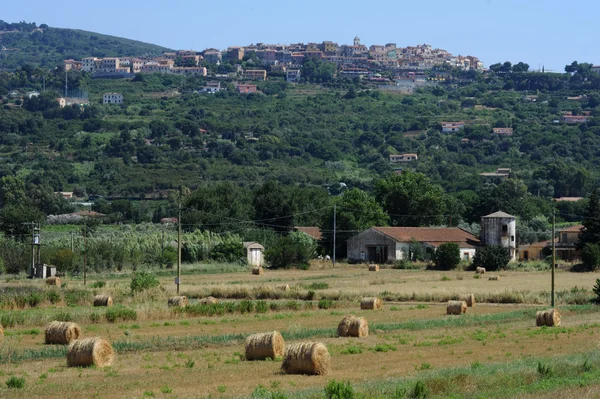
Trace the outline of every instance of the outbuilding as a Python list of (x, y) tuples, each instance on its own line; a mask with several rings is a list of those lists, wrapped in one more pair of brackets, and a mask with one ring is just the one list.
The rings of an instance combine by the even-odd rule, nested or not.
[(256, 242), (243, 242), (243, 245), (246, 251), (247, 261), (250, 266), (263, 266), (264, 262), (264, 247), (260, 244)]

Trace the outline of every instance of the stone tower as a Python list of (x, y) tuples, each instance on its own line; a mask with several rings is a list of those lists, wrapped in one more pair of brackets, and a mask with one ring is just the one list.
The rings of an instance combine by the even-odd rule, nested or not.
[(513, 216), (501, 211), (499, 211), (483, 217), (481, 218), (481, 227), (480, 240), (482, 245), (487, 246), (495, 245), (505, 247), (509, 253), (511, 261), (516, 259), (516, 218)]

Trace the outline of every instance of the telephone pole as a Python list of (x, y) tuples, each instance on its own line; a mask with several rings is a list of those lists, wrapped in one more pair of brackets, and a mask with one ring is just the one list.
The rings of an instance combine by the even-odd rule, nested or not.
[(334, 204), (334, 209), (333, 228), (333, 253), (332, 262), (333, 266), (335, 266), (336, 260), (336, 204)]
[(180, 187), (178, 206), (178, 254), (177, 273), (177, 277), (175, 281), (177, 288), (177, 295), (180, 291), (180, 283), (181, 263), (181, 251), (182, 247), (181, 244), (182, 238), (181, 217), (182, 203), (181, 205), (182, 197), (181, 189)]
[(84, 242), (84, 247), (83, 266), (83, 271), (84, 285), (86, 285), (86, 276), (87, 256), (87, 239), (86, 241), (87, 233), (87, 224), (84, 224), (83, 236)]
[(551, 305), (553, 309), (555, 305), (555, 270), (556, 258), (555, 253), (556, 255), (555, 230), (555, 212), (553, 209), (552, 235), (552, 260), (551, 283)]

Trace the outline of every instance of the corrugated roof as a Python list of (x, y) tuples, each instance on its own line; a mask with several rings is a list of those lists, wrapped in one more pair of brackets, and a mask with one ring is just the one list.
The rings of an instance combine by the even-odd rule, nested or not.
[(452, 242), (457, 243), (468, 243), (475, 246), (479, 244), (479, 239), (472, 234), (464, 230), (457, 228), (440, 228), (418, 227), (374, 227), (371, 228), (400, 242), (409, 242), (414, 240), (436, 246), (442, 243)]
[(318, 241), (322, 238), (322, 234), (319, 227), (315, 227), (299, 226), (294, 228), (296, 229), (296, 230), (304, 233), (308, 235), (314, 239)]
[(504, 212), (500, 211), (498, 211), (496, 212), (483, 217), (486, 218), (515, 218), (515, 216), (513, 216)]

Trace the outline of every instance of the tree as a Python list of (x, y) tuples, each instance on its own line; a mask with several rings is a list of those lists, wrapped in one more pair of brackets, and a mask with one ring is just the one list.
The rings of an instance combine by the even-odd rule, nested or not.
[(25, 187), (25, 183), (17, 177), (9, 176), (5, 176), (0, 179), (0, 206), (15, 205), (19, 205), (27, 202), (27, 197)]
[(258, 225), (264, 225), (272, 228), (278, 231), (290, 231), (293, 227), (293, 215), (295, 210), (291, 196), (291, 191), (287, 188), (274, 181), (267, 181), (254, 192), (254, 198), (253, 202), (255, 213), (255, 220)]
[(445, 193), (441, 187), (432, 183), (428, 177), (420, 173), (407, 172), (400, 175), (394, 174), (384, 179), (376, 181), (374, 190), (375, 196), (384, 209), (390, 216), (391, 224), (397, 226), (420, 226), (444, 223), (445, 205)]
[(593, 271), (600, 266), (600, 245), (596, 243), (585, 243), (585, 244), (581, 252), (581, 258), (586, 270), (589, 271)]
[(433, 259), (435, 263), (437, 269), (444, 270), (450, 270), (456, 268), (460, 262), (460, 249), (458, 244), (454, 243), (444, 243), (439, 246), (436, 250), (434, 254)]
[(244, 259), (244, 247), (241, 242), (233, 241), (226, 241), (218, 244), (211, 250), (210, 255), (211, 259), (222, 262), (226, 262), (230, 263), (239, 262)]
[[(336, 220), (337, 233), (336, 240), (336, 257), (343, 258), (347, 255), (346, 241), (351, 237), (362, 231), (374, 226), (383, 226), (387, 225), (388, 217), (382, 208), (370, 194), (356, 188), (345, 192), (341, 197), (336, 198), (337, 209)], [(333, 226), (334, 210), (330, 208), (320, 226), (323, 233), (323, 237), (322, 242), (329, 252), (333, 250)]]
[(492, 271), (499, 270), (506, 267), (510, 260), (510, 256), (507, 249), (501, 246), (486, 246), (477, 249), (473, 262), (473, 265), (479, 267), (484, 267), (488, 271)]
[(273, 268), (282, 268), (291, 267), (308, 268), (310, 260), (314, 258), (316, 250), (316, 242), (309, 236), (301, 232), (293, 232), (282, 238), (275, 244), (269, 247), (265, 252), (265, 259)]
[(517, 73), (524, 73), (528, 72), (530, 65), (522, 62), (520, 62), (512, 66), (512, 72)]
[(583, 227), (582, 227), (578, 237), (577, 248), (582, 250), (587, 243), (594, 244), (600, 244), (600, 204), (597, 191), (595, 189), (590, 195), (586, 209), (585, 208), (584, 218), (582, 222)]
[(36, 208), (23, 203), (18, 205), (12, 205), (4, 206), (0, 211), (0, 229), (6, 236), (10, 237), (14, 236), (18, 240), (23, 241), (31, 237), (31, 226), (24, 225), (24, 223), (35, 222), (42, 222), (45, 216)]

